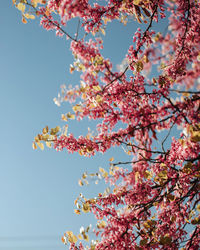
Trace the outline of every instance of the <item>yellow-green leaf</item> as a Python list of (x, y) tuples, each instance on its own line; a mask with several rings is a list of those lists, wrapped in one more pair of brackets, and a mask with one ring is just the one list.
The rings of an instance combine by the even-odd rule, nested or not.
[(97, 95), (96, 98), (96, 102), (100, 104), (102, 101), (102, 97), (99, 95)]
[(32, 146), (34, 150), (37, 149), (37, 146), (35, 142), (34, 143), (33, 141)]
[(85, 241), (89, 242), (89, 236), (87, 234), (83, 233), (83, 237)]
[(105, 36), (106, 32), (105, 34), (105, 29), (101, 28), (100, 29), (101, 33)]
[(99, 171), (102, 173), (106, 171), (103, 169), (104, 168), (99, 167)]
[(101, 88), (98, 84), (97, 86), (93, 86), (93, 89), (96, 91), (101, 91)]
[(152, 178), (153, 176), (151, 172), (152, 171), (147, 171), (147, 169), (144, 173), (144, 178), (148, 179), (148, 180)]
[(83, 180), (79, 180), (78, 182), (79, 186), (83, 186), (84, 185), (82, 181)]
[(67, 121), (67, 117), (63, 114), (62, 113), (61, 118), (63, 121)]
[(139, 5), (141, 2), (141, 0), (135, 0), (132, 2), (136, 5)]
[(50, 135), (49, 134), (45, 134), (43, 135), (42, 136), (42, 140), (47, 141), (49, 139)]
[(106, 222), (102, 220), (103, 221), (99, 221), (97, 224), (97, 228), (102, 229), (100, 228), (105, 228), (106, 226)]
[(57, 128), (52, 128), (50, 131), (50, 135), (55, 135), (60, 131), (60, 127), (58, 126), (55, 127)]
[(35, 19), (35, 16), (31, 14), (29, 15), (29, 19)]
[(167, 178), (167, 171), (165, 170), (160, 172), (159, 171), (158, 177), (159, 177), (164, 180), (168, 179)]
[(72, 108), (74, 112), (78, 112), (77, 111), (81, 112), (82, 110), (82, 108), (80, 104), (75, 105), (73, 108)]
[(138, 61), (137, 63), (136, 61), (135, 68), (136, 66), (136, 71), (139, 72), (141, 72), (143, 69), (143, 65), (142, 61)]
[(198, 217), (194, 218), (192, 221), (191, 219), (191, 224), (195, 225), (200, 224), (200, 217)]
[(48, 126), (47, 125), (44, 129), (43, 127), (42, 133), (43, 131), (43, 134), (47, 134), (49, 129), (48, 130)]
[(39, 149), (44, 150), (44, 144), (40, 142), (37, 142), (37, 145), (41, 148)]
[(147, 221), (143, 223), (145, 224), (143, 224), (146, 229), (148, 229), (154, 227), (156, 225), (156, 221), (154, 220), (147, 220)]
[(69, 119), (73, 119), (74, 120), (75, 119), (75, 115), (70, 113), (71, 112), (67, 113), (67, 118)]
[(83, 239), (81, 234), (80, 233), (77, 237), (81, 240)]
[(199, 142), (200, 140), (200, 131), (195, 131), (192, 133), (191, 140), (193, 142)]
[(77, 238), (73, 233), (74, 232), (69, 231), (65, 233), (68, 235), (68, 239), (70, 243), (76, 243), (78, 239)]
[(50, 148), (51, 148), (52, 144), (51, 146), (51, 142), (46, 141), (46, 146)]
[(16, 6), (18, 10), (21, 10), (19, 11), (24, 12), (26, 7), (25, 8), (25, 4), (22, 3), (18, 3)]
[(79, 215), (80, 215), (80, 210), (79, 209), (75, 209), (74, 212)]
[(35, 19), (35, 16), (31, 14), (27, 13), (25, 13), (24, 16), (28, 19)]
[(27, 22), (27, 21), (23, 15), (22, 17), (22, 21), (25, 25)]
[(82, 210), (85, 214), (86, 213), (90, 212), (90, 206), (88, 202), (85, 202), (83, 205)]

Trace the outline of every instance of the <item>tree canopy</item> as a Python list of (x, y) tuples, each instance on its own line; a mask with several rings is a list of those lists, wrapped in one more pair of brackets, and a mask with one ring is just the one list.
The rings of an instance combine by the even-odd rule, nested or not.
[[(67, 230), (62, 239), (64, 244), (70, 244), (70, 249), (84, 249), (86, 243), (90, 249), (199, 249), (200, 237), (200, 155), (200, 92), (199, 88), (200, 78), (200, 2), (196, 0), (109, 0), (102, 1), (74, 0), (12, 0), (17, 9), (21, 12), (23, 23), (27, 23), (29, 19), (40, 18), (40, 24), (47, 30), (55, 30), (57, 36), (63, 36), (67, 38), (74, 60), (70, 67), (70, 73), (77, 71), (81, 73), (80, 86), (72, 87), (61, 86), (61, 93), (54, 100), (57, 105), (67, 102), (73, 103), (72, 111), (62, 115), (62, 120), (69, 123), (71, 118), (80, 121), (84, 118), (97, 121), (96, 129), (78, 137), (69, 132), (68, 126), (51, 128), (47, 126), (34, 138), (33, 147), (44, 149), (44, 144), (59, 151), (66, 149), (69, 153), (77, 152), (83, 156), (92, 156), (99, 152), (104, 153), (111, 148), (123, 146), (125, 154), (129, 155), (130, 161), (115, 162), (111, 157), (109, 169), (100, 168), (98, 173), (92, 174), (84, 173), (78, 184), (83, 185), (89, 177), (94, 179), (103, 178), (110, 188), (93, 198), (87, 198), (83, 195), (79, 196), (75, 202), (77, 215), (82, 212), (93, 213), (97, 220), (96, 226), (92, 229), (95, 233), (94, 240), (90, 241), (88, 234), (89, 228), (81, 230), (79, 236)], [(114, 69), (112, 61), (102, 53), (103, 46), (103, 38), (99, 34), (105, 35), (106, 26), (117, 19), (126, 28), (126, 22), (138, 22), (138, 27), (134, 34), (130, 34), (132, 41), (118, 70)], [(72, 35), (67, 32), (67, 23), (76, 18), (78, 22), (76, 33)], [(162, 33), (152, 29), (154, 22), (158, 23), (166, 19), (167, 27)]]

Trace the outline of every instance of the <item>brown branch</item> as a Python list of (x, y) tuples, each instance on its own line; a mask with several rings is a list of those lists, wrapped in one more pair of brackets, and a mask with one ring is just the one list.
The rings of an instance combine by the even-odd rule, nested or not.
[(189, 241), (190, 241), (189, 245), (187, 249), (188, 250), (191, 248), (193, 239), (195, 237), (198, 227), (197, 225), (196, 227)]
[[(69, 38), (74, 41), (77, 42), (79, 41), (75, 38), (74, 38), (67, 32), (61, 27), (59, 27), (61, 26), (50, 19), (49, 18), (46, 14), (43, 14), (44, 17), (52, 24), (56, 27), (64, 34)], [(27, 2), (25, 4), (33, 8), (35, 11), (36, 12), (38, 11), (36, 7), (34, 7), (31, 3)]]
[[(149, 24), (142, 36), (141, 41), (143, 41), (147, 34), (147, 33), (151, 27), (153, 22), (153, 19), (157, 11), (158, 5), (156, 4), (153, 12), (151, 16)], [(120, 79), (123, 77), (129, 68), (135, 61), (132, 61), (119, 76), (114, 78), (110, 83), (105, 86), (104, 87), (102, 90), (102, 92), (107, 88), (114, 82), (117, 80), (118, 80), (122, 81)], [(143, 45), (142, 43), (137, 50), (135, 54), (136, 57), (137, 55), (138, 54), (140, 49)], [(111, 73), (110, 71), (109, 69), (109, 73)], [(112, 75), (114, 75), (113, 73)]]

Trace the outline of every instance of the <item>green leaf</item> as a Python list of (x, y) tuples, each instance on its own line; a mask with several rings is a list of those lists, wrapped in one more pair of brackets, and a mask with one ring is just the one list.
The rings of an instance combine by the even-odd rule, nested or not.
[(141, 72), (143, 69), (143, 65), (142, 61), (138, 61), (137, 63), (136, 61), (135, 68), (136, 66), (136, 71), (139, 72)]
[(159, 243), (162, 245), (167, 245), (171, 244), (172, 240), (172, 238), (170, 236), (166, 235), (165, 236), (161, 236)]
[(148, 241), (147, 239), (142, 239), (140, 242), (140, 246), (145, 246)]

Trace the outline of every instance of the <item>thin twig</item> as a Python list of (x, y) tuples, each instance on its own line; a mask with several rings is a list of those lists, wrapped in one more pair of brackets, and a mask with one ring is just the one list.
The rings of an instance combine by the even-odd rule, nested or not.
[[(67, 36), (67, 37), (76, 42), (77, 42), (79, 41), (75, 38), (74, 38), (67, 32), (61, 27), (59, 27), (61, 26), (50, 19), (49, 18), (46, 14), (43, 14), (43, 15), (47, 20), (61, 31), (63, 31), (61, 32)], [(26, 1), (26, 5), (27, 5), (33, 8), (36, 12), (38, 11), (36, 7), (35, 7), (31, 4), (27, 2)]]

